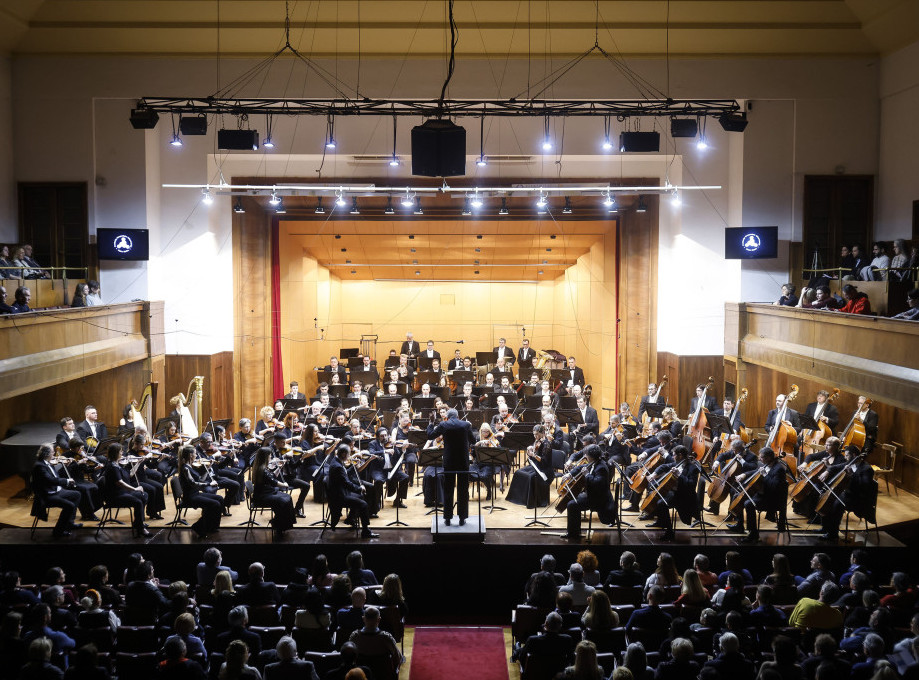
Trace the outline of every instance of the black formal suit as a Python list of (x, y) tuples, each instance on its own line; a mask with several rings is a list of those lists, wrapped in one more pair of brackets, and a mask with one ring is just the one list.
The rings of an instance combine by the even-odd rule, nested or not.
[(597, 437), (599, 430), (599, 421), (596, 409), (588, 405), (587, 405), (582, 415), (584, 423), (578, 425), (577, 430), (579, 435), (590, 433)]
[(225, 500), (220, 498), (216, 492), (218, 486), (207, 483), (201, 474), (190, 465), (183, 465), (179, 478), (179, 482), (182, 490), (182, 501), (184, 506), (202, 509), (201, 517), (190, 527), (200, 535), (209, 534), (219, 530), (222, 512), (225, 506), (229, 507), (229, 496)]
[(661, 609), (659, 605), (647, 605), (634, 611), (630, 617), (626, 625), (626, 631), (628, 632), (635, 628), (646, 629), (651, 629), (659, 631), (665, 631), (669, 629), (671, 623), (672, 617)]
[(400, 350), (400, 354), (411, 356), (409, 357), (417, 355), (420, 351), (420, 346), (418, 342), (414, 340), (410, 342), (406, 340), (402, 344)]
[(242, 626), (237, 626), (219, 634), (217, 637), (215, 649), (222, 650), (226, 650), (231, 641), (238, 640), (243, 641), (247, 646), (252, 657), (257, 657), (262, 650), (261, 638), (258, 633), (248, 630)]
[[(700, 515), (696, 492), (699, 476), (699, 467), (688, 460), (684, 460), (681, 464), (666, 463), (658, 467), (655, 471), (655, 478), (660, 479), (669, 471), (676, 470), (677, 477), (676, 486), (670, 491), (664, 493), (663, 498), (667, 503), (658, 501), (656, 508), (657, 519), (666, 532), (672, 530), (671, 508), (675, 508), (681, 521), (688, 525)], [(652, 493), (649, 487), (648, 494)]]
[(503, 352), (499, 353), (500, 347), (495, 346), (492, 351), (499, 354), (498, 355), (499, 358), (503, 356), (508, 364), (513, 364), (516, 360), (516, 353), (514, 349), (509, 346), (505, 345)]
[(615, 431), (608, 428), (599, 436), (599, 445), (605, 458), (614, 460), (619, 466), (626, 467), (631, 463), (631, 453), (628, 447), (616, 438)]
[[(713, 412), (717, 407), (717, 403), (714, 396), (707, 394), (703, 405), (706, 410)], [(695, 413), (698, 406), (699, 397), (694, 397), (691, 399), (690, 410), (690, 414)]]
[(263, 674), (264, 680), (320, 680), (316, 672), (312, 662), (296, 659), (292, 659), (269, 664), (265, 666)]
[(92, 430), (88, 421), (84, 420), (76, 428), (77, 433), (82, 441), (86, 442), (88, 438), (94, 436), (100, 442), (109, 437), (108, 434), (107, 428), (104, 423), (97, 421), (95, 425), (97, 434), (93, 435)]
[(422, 351), (417, 355), (421, 358), (436, 359), (440, 360), (441, 356), (439, 352), (435, 350), (429, 353), (430, 352), (426, 349)]
[(328, 465), (328, 500), (330, 511), (331, 527), (335, 527), (340, 519), (342, 508), (347, 507), (360, 518), (361, 526), (366, 529), (369, 525), (369, 506), (362, 496), (363, 486), (349, 476), (346, 469), (340, 460), (333, 456)]
[(68, 452), (70, 447), (70, 440), (75, 438), (83, 441), (78, 432), (68, 433), (63, 430), (56, 435), (55, 444), (62, 452)]
[[(874, 478), (874, 472), (870, 465), (862, 458), (852, 471), (846, 488), (839, 496), (840, 500), (830, 497), (827, 508), (823, 512), (822, 527), (825, 533), (831, 538), (836, 538), (843, 515), (846, 510), (852, 511), (859, 518), (867, 518), (871, 521), (875, 520), (877, 492), (877, 484)], [(829, 466), (827, 479), (831, 480), (839, 474), (846, 466), (845, 461), (835, 465)]]
[(577, 497), (569, 501), (566, 508), (567, 514), (567, 529), (569, 537), (580, 536), (581, 515), (584, 510), (596, 510), (599, 521), (605, 524), (610, 524), (615, 518), (615, 502), (610, 489), (610, 483), (611, 477), (609, 468), (605, 462), (600, 460), (593, 464), (588, 464), (587, 471), (584, 478), (585, 488)]
[[(734, 408), (730, 413), (726, 414), (724, 408), (712, 411), (713, 414), (724, 417), (730, 420), (733, 426), (732, 431), (734, 434), (739, 433), (740, 429), (744, 428), (745, 426), (739, 414), (738, 414)], [(721, 428), (718, 428), (712, 432), (713, 436), (719, 436), (722, 432)]]
[(521, 347), (517, 354), (517, 362), (519, 367), (531, 367), (536, 355), (534, 350), (531, 348), (527, 348)]
[(580, 366), (577, 366), (573, 369), (566, 369), (567, 378), (564, 383), (567, 387), (569, 380), (574, 385), (578, 385), (582, 387), (585, 385), (585, 378), (583, 370)]
[(429, 440), (435, 439), (439, 436), (443, 436), (444, 453), (443, 458), (444, 472), (444, 520), (452, 519), (453, 513), (453, 504), (454, 490), (459, 484), (456, 495), (457, 514), (462, 521), (468, 517), (468, 497), (469, 481), (466, 474), (461, 474), (457, 481), (457, 472), (463, 473), (469, 470), (469, 448), (475, 442), (470, 422), (454, 418), (450, 418), (440, 423), (428, 425), (427, 436)]
[(170, 602), (163, 594), (158, 586), (149, 581), (134, 580), (127, 585), (125, 592), (125, 606), (137, 610), (141, 610), (152, 611), (161, 613), (166, 611), (170, 607)]
[(526, 663), (527, 658), (531, 656), (538, 657), (558, 657), (561, 664), (560, 671), (567, 663), (573, 654), (575, 643), (572, 637), (566, 634), (547, 632), (530, 636), (523, 645), (519, 657)]
[(283, 398), (286, 400), (294, 399), (300, 401), (306, 401), (306, 393), (299, 392), (295, 395), (289, 393), (285, 394)]
[(869, 408), (866, 413), (863, 423), (866, 431), (865, 443), (861, 450), (869, 454), (873, 449), (877, 438), (879, 418), (877, 413)]
[[(786, 475), (787, 469), (784, 464), (777, 460), (772, 463), (769, 469), (763, 476), (761, 482), (752, 497), (746, 499), (743, 505), (747, 526), (752, 536), (758, 536), (756, 525), (756, 511), (777, 512), (784, 511), (787, 503), (787, 497), (788, 483)], [(739, 530), (743, 532), (744, 524), (744, 517), (738, 517)], [(745, 479), (745, 483), (749, 480)]]
[(449, 364), (449, 370), (453, 371), (456, 370), (464, 370), (464, 363), (462, 358), (459, 359), (455, 358)]
[[(839, 412), (835, 405), (831, 403), (825, 403), (822, 415), (827, 417), (827, 422), (825, 423), (833, 433), (835, 433), (839, 423)], [(812, 402), (806, 406), (805, 414), (811, 418), (815, 418), (816, 410), (818, 406), (818, 402)]]
[(637, 420), (641, 421), (649, 403), (664, 404), (665, 402), (663, 395), (658, 396), (656, 402), (650, 402), (652, 396), (648, 395), (645, 395), (641, 398), (637, 416)]
[[(800, 431), (800, 421), (798, 412), (790, 408), (786, 408), (785, 420), (789, 422), (796, 431)], [(770, 433), (775, 424), (778, 411), (778, 409), (771, 409), (768, 414), (766, 423), (764, 427), (767, 433)]]
[(124, 487), (121, 483), (122, 482), (133, 488), (141, 485), (134, 483), (127, 469), (116, 463), (109, 462), (105, 466), (102, 479), (102, 486), (103, 496), (107, 504), (112, 507), (126, 507), (131, 508), (133, 515), (133, 527), (136, 533), (140, 533), (144, 528), (144, 516), (148, 495), (146, 491), (137, 492)]
[(408, 474), (401, 469), (392, 474), (392, 468), (399, 459), (401, 454), (394, 451), (390, 454), (379, 440), (375, 439), (368, 444), (368, 451), (372, 454), (380, 456), (381, 460), (372, 461), (367, 467), (368, 475), (374, 482), (385, 486), (387, 497), (396, 494), (396, 501), (400, 501), (406, 498), (409, 479)]
[(54, 529), (55, 535), (59, 535), (68, 530), (73, 526), (76, 511), (81, 499), (80, 491), (66, 488), (75, 484), (68, 478), (57, 475), (49, 463), (45, 461), (37, 461), (33, 467), (31, 479), (31, 484), (34, 496), (32, 516), (47, 517), (46, 508), (51, 507), (58, 507), (62, 509)]
[(274, 582), (258, 581), (254, 581), (245, 585), (238, 586), (237, 591), (241, 603), (251, 606), (273, 605), (278, 606), (281, 602), (281, 598), (279, 590)]
[(330, 364), (325, 366), (323, 370), (330, 374), (334, 373), (338, 373), (340, 380), (340, 384), (346, 384), (346, 368), (340, 363), (335, 370)]

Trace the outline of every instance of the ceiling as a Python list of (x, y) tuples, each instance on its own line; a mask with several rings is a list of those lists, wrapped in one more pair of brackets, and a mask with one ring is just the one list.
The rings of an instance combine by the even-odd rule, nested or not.
[[(675, 56), (706, 56), (873, 55), (887, 53), (919, 40), (919, 3), (914, 0), (637, 0), (599, 0), (598, 12), (593, 1), (460, 0), (454, 7), (460, 34), (458, 57), (526, 57), (528, 53), (561, 57), (583, 52), (593, 44), (596, 24), (600, 47), (625, 56), (659, 56), (668, 52)], [(19, 54), (125, 54), (254, 56), (273, 52), (284, 44), (285, 2), (277, 0), (0, 0), (0, 52)], [(319, 2), (291, 1), (291, 44), (310, 56), (351, 58), (359, 53), (364, 57), (441, 56), (445, 53), (445, 3), (432, 0), (346, 0)]]

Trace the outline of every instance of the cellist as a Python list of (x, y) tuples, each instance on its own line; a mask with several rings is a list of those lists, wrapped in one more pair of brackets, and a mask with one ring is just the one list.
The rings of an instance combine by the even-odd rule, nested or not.
[(874, 478), (874, 473), (864, 454), (860, 454), (856, 446), (848, 446), (845, 452), (845, 460), (827, 468), (828, 480), (834, 480), (839, 475), (848, 475), (848, 484), (841, 494), (832, 494), (823, 509), (822, 525), (823, 533), (819, 538), (824, 541), (837, 541), (840, 523), (845, 510), (852, 511), (858, 517), (873, 520), (876, 510), (877, 487)]
[[(780, 394), (776, 396), (775, 409), (769, 411), (764, 429), (769, 432), (773, 429), (777, 415), (781, 411), (786, 399), (786, 394)], [(790, 407), (786, 407), (784, 420), (792, 425), (796, 431), (800, 432), (800, 421), (798, 412)]]
[[(749, 533), (740, 541), (746, 543), (757, 542), (759, 538), (756, 517), (756, 510), (780, 513), (787, 503), (787, 494), (788, 486), (786, 466), (777, 460), (775, 452), (771, 448), (765, 447), (759, 451), (760, 466), (756, 471), (739, 474), (736, 479), (744, 485), (742, 493), (746, 496), (742, 506), (744, 511), (737, 519), (737, 523), (728, 525), (728, 529), (743, 532), (745, 518)], [(750, 480), (759, 475), (759, 483)]]
[(821, 523), (821, 519), (816, 513), (816, 506), (820, 495), (825, 489), (825, 480), (833, 477), (827, 473), (827, 469), (840, 466), (845, 463), (845, 457), (842, 451), (842, 441), (837, 437), (829, 437), (825, 443), (825, 450), (819, 454), (820, 458), (811, 462), (811, 467), (822, 462), (823, 473), (813, 475), (816, 471), (813, 467), (800, 471), (800, 475), (809, 475), (817, 478), (812, 480), (815, 486), (809, 486), (805, 497), (799, 501), (793, 501), (792, 508), (795, 513), (809, 518), (809, 523), (814, 524)]
[(583, 452), (587, 462), (584, 474), (584, 489), (574, 498), (569, 501), (566, 507), (567, 517), (567, 532), (565, 537), (569, 539), (580, 539), (580, 528), (582, 512), (585, 510), (597, 512), (598, 520), (608, 525), (614, 521), (616, 512), (615, 500), (611, 492), (611, 477), (609, 467), (601, 458), (601, 450), (592, 442), (584, 447)]
[[(752, 472), (758, 468), (758, 456), (745, 445), (738, 435), (731, 435), (730, 446), (717, 457), (713, 466), (713, 477), (722, 475), (730, 462), (740, 455), (737, 465), (736, 474)], [(720, 514), (720, 504), (710, 501), (706, 511), (712, 514)], [(732, 500), (738, 491), (732, 490), (730, 493)]]
[(863, 424), (865, 429), (865, 441), (861, 451), (864, 453), (870, 453), (873, 449), (877, 438), (879, 419), (878, 413), (870, 408), (864, 408), (866, 400), (866, 396), (858, 396), (857, 417)]
[[(671, 452), (675, 445), (675, 441), (670, 432), (665, 430), (657, 434), (660, 444), (656, 449), (650, 450), (639, 455), (634, 463), (625, 468), (627, 476), (631, 481), (637, 473), (659, 454), (657, 465), (672, 462), (671, 457)], [(633, 489), (630, 492), (630, 505), (626, 510), (632, 512), (638, 511), (640, 507), (641, 494)], [(642, 520), (650, 519), (650, 515), (645, 514), (638, 517)]]
[(672, 461), (657, 467), (649, 484), (649, 494), (658, 493), (653, 487), (669, 476), (675, 480), (660, 490), (661, 496), (655, 506), (656, 521), (648, 526), (652, 528), (660, 528), (664, 530), (660, 537), (661, 541), (671, 541), (675, 538), (671, 516), (671, 508), (675, 508), (681, 520), (688, 525), (700, 516), (696, 493), (700, 470), (699, 466), (691, 457), (689, 450), (684, 445), (675, 445), (672, 452)]

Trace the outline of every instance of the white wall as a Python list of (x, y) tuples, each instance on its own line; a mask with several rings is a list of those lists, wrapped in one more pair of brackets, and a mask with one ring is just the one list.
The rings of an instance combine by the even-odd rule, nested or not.
[[(171, 123), (166, 117), (152, 133), (132, 130), (127, 119), (134, 98), (145, 95), (201, 96), (216, 89), (213, 60), (171, 59), (16, 57), (13, 66), (13, 168), (15, 181), (88, 181), (91, 234), (99, 226), (148, 226), (151, 230), (151, 260), (144, 264), (102, 267), (103, 295), (109, 302), (149, 296), (166, 300), (167, 351), (191, 353), (232, 350), (232, 260), (229, 199), (223, 199), (206, 211), (197, 193), (161, 189), (161, 183), (217, 183), (221, 166), (228, 181), (236, 174), (327, 178), (383, 174), (400, 183), (408, 180), (408, 168), (351, 166), (349, 154), (391, 152), (391, 120), (360, 117), (335, 121), (338, 153), (327, 158), (319, 171), (324, 120), (302, 118), (277, 120), (274, 135), (280, 146), (273, 154), (214, 155), (214, 134), (186, 140), (181, 151), (170, 147)], [(470, 169), (470, 176), (509, 177), (647, 176), (690, 184), (721, 184), (723, 191), (683, 195), (684, 209), (674, 214), (665, 203), (661, 221), (659, 349), (682, 354), (720, 354), (725, 300), (771, 298), (787, 269), (787, 260), (741, 268), (722, 259), (724, 226), (778, 224), (784, 239), (800, 236), (800, 191), (805, 173), (830, 174), (841, 164), (850, 172), (876, 173), (878, 137), (877, 65), (868, 59), (782, 60), (677, 60), (671, 66), (672, 96), (750, 99), (754, 104), (745, 135), (725, 134), (715, 122), (707, 128), (714, 149), (700, 155), (686, 139), (674, 146), (666, 133), (661, 156), (629, 158), (598, 156), (588, 163), (579, 157), (597, 154), (603, 122), (584, 118), (553, 122), (553, 134), (564, 155), (537, 156), (532, 164)], [(366, 96), (432, 97), (439, 92), (443, 67), (439, 60), (376, 60), (362, 64)], [(526, 91), (526, 63), (479, 60), (459, 62), (450, 90), (453, 97), (509, 97)], [(587, 60), (544, 95), (552, 97), (637, 97), (635, 92), (609, 63)], [(486, 122), (486, 154), (538, 154), (542, 119), (492, 119)], [(263, 96), (329, 96), (320, 81), (293, 62), (284, 62), (251, 86)], [(629, 62), (646, 79), (663, 84), (664, 65), (661, 61)], [(223, 84), (249, 68), (253, 62), (224, 59), (221, 66)], [(399, 126), (398, 153), (408, 155), (410, 127), (419, 121), (402, 119)], [(469, 154), (478, 154), (478, 121), (466, 121)], [(354, 64), (339, 63), (338, 74), (353, 83)], [(701, 312), (688, 317), (683, 302), (701, 300)], [(264, 133), (264, 120), (252, 120), (251, 124)], [(236, 125), (231, 119), (213, 127)]]
[(912, 202), (919, 199), (919, 126), (916, 121), (919, 110), (919, 41), (886, 57), (881, 61), (880, 82), (881, 120), (880, 125), (880, 152), (876, 235), (879, 239), (910, 238), (912, 229)]
[(6, 56), (0, 56), (0, 243), (7, 243), (14, 242), (17, 238), (18, 231), (16, 213), (17, 197), (14, 180), (12, 142), (13, 136), (12, 111), (12, 63), (10, 58)]

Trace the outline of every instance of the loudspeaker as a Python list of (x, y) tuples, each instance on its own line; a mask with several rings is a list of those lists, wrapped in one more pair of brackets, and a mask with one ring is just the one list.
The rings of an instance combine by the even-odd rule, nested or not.
[(719, 121), (723, 129), (728, 132), (743, 132), (745, 129), (748, 123), (745, 113), (737, 113), (733, 114), (725, 114), (720, 117)]
[(218, 141), (218, 149), (225, 150), (257, 150), (259, 145), (259, 135), (257, 130), (246, 130), (222, 129), (218, 131), (217, 139)]
[(466, 132), (464, 128), (444, 119), (431, 119), (413, 128), (411, 134), (412, 160), (412, 174), (417, 176), (440, 177), (461, 176), (465, 174)]
[(207, 131), (207, 120), (206, 116), (194, 116), (192, 117), (181, 117), (179, 123), (179, 130), (182, 135), (190, 136), (195, 135), (206, 135)]
[(698, 123), (696, 119), (683, 119), (673, 118), (671, 121), (671, 136), (674, 138), (694, 138), (698, 133)]
[(131, 124), (134, 129), (154, 129), (159, 119), (158, 113), (153, 110), (145, 108), (131, 109), (130, 120)]
[(647, 132), (632, 131), (630, 132), (620, 132), (620, 152), (658, 152), (660, 148), (660, 134), (657, 132)]

